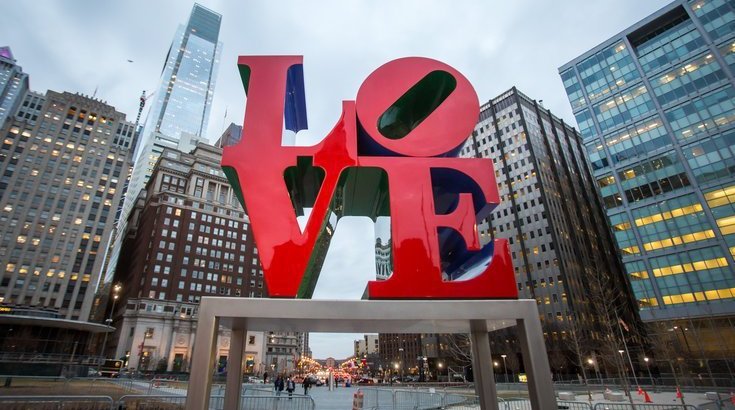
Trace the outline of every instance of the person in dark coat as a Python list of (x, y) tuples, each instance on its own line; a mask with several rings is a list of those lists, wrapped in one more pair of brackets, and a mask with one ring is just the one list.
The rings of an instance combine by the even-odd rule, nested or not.
[(292, 396), (296, 386), (294, 380), (290, 377), (289, 376), (286, 382), (286, 390), (288, 391), (289, 399), (290, 401), (292, 398)]
[(276, 379), (274, 383), (275, 390), (276, 392), (276, 396), (280, 396), (281, 393), (284, 389), (284, 382), (283, 377), (279, 375)]
[(311, 380), (309, 376), (305, 377), (302, 384), (304, 391), (304, 395), (307, 395), (308, 393), (308, 389), (309, 389), (311, 384)]

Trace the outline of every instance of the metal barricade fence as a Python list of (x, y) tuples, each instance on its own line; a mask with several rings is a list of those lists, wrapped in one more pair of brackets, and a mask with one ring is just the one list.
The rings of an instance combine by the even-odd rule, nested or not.
[(561, 410), (594, 410), (591, 404), (587, 402), (575, 401), (557, 401), (557, 408)]
[(717, 400), (705, 403), (698, 406), (697, 407), (698, 410), (735, 410), (735, 400), (731, 398), (721, 398)]
[(4, 410), (25, 410), (31, 408), (35, 410), (60, 410), (64, 409), (85, 410), (109, 410), (113, 409), (113, 399), (108, 396), (37, 396), (0, 396), (0, 407)]
[(170, 394), (175, 395), (186, 394), (188, 387), (188, 381), (183, 381), (161, 378), (154, 378), (149, 381), (148, 392), (149, 395)]
[(504, 402), (499, 405), (500, 410), (533, 410), (530, 403), (529, 399), (525, 398), (506, 398)]
[[(287, 395), (275, 396), (243, 396), (241, 399), (241, 409), (252, 410), (313, 410), (316, 408), (314, 400), (310, 396), (296, 395), (294, 394), (291, 398)], [(216, 407), (217, 410), (225, 410), (220, 407)]]
[(409, 409), (413, 410), (418, 409), (424, 409), (441, 408), (443, 402), (441, 393), (433, 393), (428, 391), (412, 390), (393, 390), (394, 399), (393, 408), (395, 410)]
[(124, 395), (117, 401), (116, 410), (184, 410), (186, 399), (186, 395)]
[[(286, 395), (277, 396), (273, 395), (269, 396), (259, 395), (245, 395), (241, 397), (241, 404), (239, 408), (249, 410), (315, 410), (315, 402), (310, 396), (294, 395), (290, 398)], [(127, 395), (120, 398), (117, 403), (116, 410), (184, 410), (187, 396), (179, 395)], [(224, 396), (220, 395), (213, 395), (210, 399), (209, 410), (224, 410)]]
[[(479, 408), (480, 404), (479, 400), (479, 396), (470, 394), (445, 393), (443, 397), (443, 408), (447, 409), (456, 410), (474, 410)], [(498, 402), (499, 404), (503, 401), (500, 398)]]
[(692, 405), (684, 405), (672, 403), (673, 404), (641, 404), (637, 403), (633, 405), (629, 403), (599, 403), (594, 405), (593, 410), (696, 410), (696, 407)]
[(393, 390), (380, 388), (361, 388), (360, 391), (363, 392), (363, 410), (368, 410), (387, 409), (393, 407)]

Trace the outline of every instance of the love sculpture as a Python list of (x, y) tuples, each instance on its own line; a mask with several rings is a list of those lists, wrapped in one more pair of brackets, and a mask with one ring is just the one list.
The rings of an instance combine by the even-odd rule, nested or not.
[[(361, 86), (355, 101), (343, 101), (341, 118), (320, 144), (308, 147), (281, 145), (283, 124), (294, 133), (307, 128), (302, 56), (241, 56), (238, 64), (247, 95), (247, 106), (240, 143), (225, 148), (221, 164), (250, 219), (270, 298), (311, 298), (334, 229), (328, 222), (330, 216), (391, 216), (393, 273), (388, 280), (368, 282), (368, 299), (459, 299), (518, 298), (507, 240), (499, 238), (481, 248), (476, 225), (500, 202), (491, 159), (455, 158), (479, 118), (479, 100), (468, 79), (451, 67), (433, 59), (413, 57), (391, 61), (374, 71)], [(305, 207), (312, 208), (303, 233), (296, 219)]]
[[(320, 144), (308, 147), (281, 145), (283, 128), (296, 132), (307, 128), (302, 56), (241, 56), (238, 65), (247, 96), (247, 107), (239, 143), (224, 148), (222, 167), (250, 219), (270, 298), (202, 297), (199, 308), (186, 410), (209, 408), (215, 358), (221, 355), (217, 342), (221, 326), (230, 329), (224, 409), (240, 409), (243, 359), (247, 331), (301, 332), (460, 333), (470, 334), (476, 393), (482, 410), (498, 408), (488, 332), (516, 325), (532, 408), (557, 409), (536, 300), (519, 300), (507, 241), (499, 238), (481, 247), (476, 224), (487, 217), (499, 201), (492, 160), (455, 157), (479, 119), (479, 100), (468, 80), (451, 66), (427, 58), (405, 58), (392, 61), (376, 69), (361, 85), (355, 101), (343, 101), (341, 118)], [(393, 272), (387, 280), (367, 282), (367, 300), (310, 300), (334, 230), (333, 216), (390, 217)], [(297, 217), (312, 208), (302, 231)]]

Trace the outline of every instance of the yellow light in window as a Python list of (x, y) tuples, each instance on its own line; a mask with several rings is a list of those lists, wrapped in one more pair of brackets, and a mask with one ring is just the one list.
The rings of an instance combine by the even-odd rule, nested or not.
[(82, 223), (82, 219), (80, 218), (76, 218), (74, 222), (76, 226), (77, 225), (80, 225)]
[(631, 228), (631, 224), (628, 222), (624, 222), (613, 226), (616, 231), (623, 231)]
[(629, 274), (633, 280), (636, 280), (645, 279), (649, 277), (648, 272), (644, 270), (644, 271), (633, 272)]
[(718, 289), (717, 292), (720, 299), (724, 299), (731, 298), (733, 297), (733, 293), (732, 289)]
[(19, 235), (16, 240), (17, 243), (21, 243), (22, 244), (26, 243), (27, 239), (28, 238), (24, 235)]
[(16, 265), (12, 263), (8, 263), (6, 266), (6, 271), (9, 272), (13, 272), (15, 271), (15, 267)]
[(10, 205), (6, 205), (3, 209), (7, 212), (11, 212), (13, 209), (14, 208)]
[(640, 250), (638, 246), (634, 245), (626, 248), (622, 248), (621, 251), (624, 254), (636, 254), (640, 253)]
[(40, 238), (32, 238), (31, 243), (35, 246), (39, 245), (40, 241)]

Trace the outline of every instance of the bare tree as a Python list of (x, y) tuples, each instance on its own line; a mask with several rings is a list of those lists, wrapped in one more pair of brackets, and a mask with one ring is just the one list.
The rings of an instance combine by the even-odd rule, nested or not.
[(595, 271), (595, 274), (590, 275), (586, 278), (590, 295), (589, 301), (594, 312), (598, 331), (597, 345), (599, 357), (607, 369), (615, 369), (622, 383), (622, 387), (631, 404), (635, 410), (625, 369), (625, 365), (622, 354), (619, 353), (625, 344), (624, 337), (620, 328), (620, 306), (624, 306), (625, 302), (623, 293), (619, 292), (611, 277), (599, 271)]
[(468, 334), (447, 334), (445, 339), (447, 348), (448, 357), (452, 359), (457, 364), (463, 366), (472, 365), (472, 357), (471, 352), (470, 339)]

